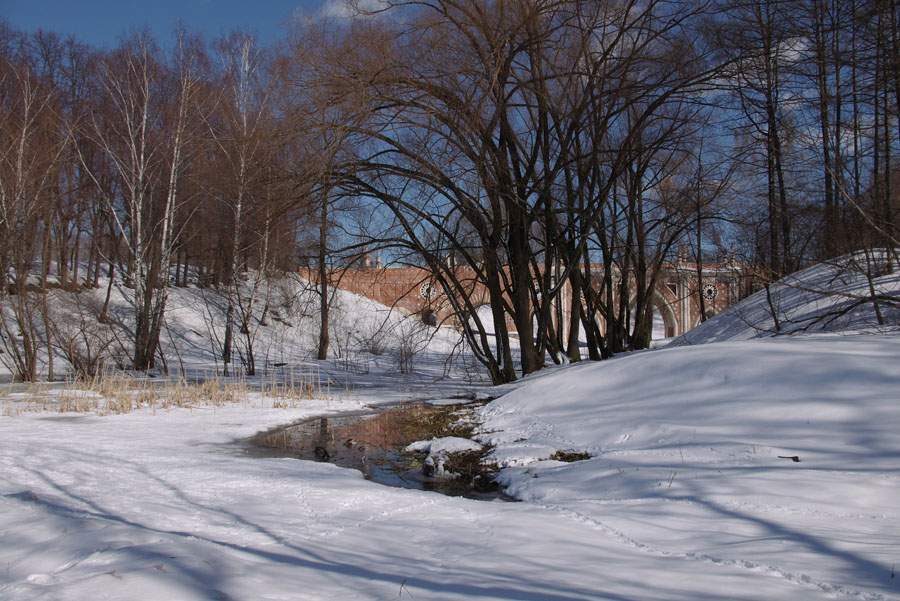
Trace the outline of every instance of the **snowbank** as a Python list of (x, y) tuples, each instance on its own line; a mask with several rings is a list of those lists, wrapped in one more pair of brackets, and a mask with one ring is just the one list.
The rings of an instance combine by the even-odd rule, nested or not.
[[(900, 388), (900, 336), (826, 336), (737, 342), (645, 352), (597, 364), (574, 366), (508, 394), (481, 410), (485, 432), (479, 440), (496, 445), (491, 456), (505, 468), (500, 477), (509, 494), (583, 520), (609, 538), (653, 557), (675, 557), (705, 565), (710, 572), (723, 565), (744, 567), (762, 581), (779, 577), (798, 584), (800, 590), (875, 599), (896, 597), (900, 587), (892, 575), (900, 533), (900, 450), (900, 423), (897, 416), (897, 392)], [(593, 455), (589, 460), (566, 464), (547, 460), (554, 450), (581, 450)], [(760, 591), (751, 598), (766, 598)]]

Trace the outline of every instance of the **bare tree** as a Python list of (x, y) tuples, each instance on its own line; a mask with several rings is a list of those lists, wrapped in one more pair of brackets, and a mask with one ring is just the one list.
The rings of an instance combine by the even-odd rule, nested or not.
[(725, 74), (733, 84), (737, 100), (746, 122), (746, 135), (757, 147), (764, 163), (765, 191), (768, 224), (765, 234), (768, 244), (765, 251), (764, 263), (775, 279), (793, 271), (797, 267), (791, 247), (791, 214), (786, 173), (789, 164), (785, 151), (785, 134), (788, 127), (787, 107), (789, 64), (797, 53), (791, 44), (796, 42), (789, 27), (788, 4), (780, 0), (756, 0), (748, 2), (734, 2), (719, 26), (720, 46), (734, 67)]
[[(213, 118), (207, 121), (222, 166), (219, 170), (220, 181), (216, 191), (217, 200), (229, 210), (231, 232), (229, 261), (226, 267), (226, 280), (228, 288), (223, 341), (223, 355), (224, 373), (228, 375), (233, 353), (235, 314), (238, 309), (242, 313), (238, 331), (245, 335), (246, 351), (244, 361), (250, 375), (255, 372), (250, 324), (259, 290), (259, 277), (255, 278), (248, 291), (243, 291), (241, 276), (247, 267), (244, 241), (248, 231), (248, 213), (253, 202), (259, 202), (258, 194), (261, 181), (267, 176), (263, 164), (271, 138), (269, 134), (269, 85), (266, 79), (266, 57), (251, 36), (242, 32), (235, 32), (220, 40), (217, 51), (222, 67), (222, 95)], [(268, 241), (268, 218), (264, 233), (264, 243)], [(268, 260), (268, 245), (263, 250), (264, 262)]]
[[(321, 76), (321, 82), (362, 100), (349, 130), (357, 154), (341, 162), (339, 185), (349, 193), (377, 200), (387, 223), (380, 240), (390, 239), (401, 253), (414, 253), (443, 289), (472, 348), (497, 383), (516, 378), (508, 323), (518, 332), (522, 372), (527, 374), (542, 367), (546, 350), (557, 360), (564, 345), (572, 356), (577, 352), (577, 327), (570, 327), (565, 342), (558, 299), (570, 277), (595, 300), (592, 278), (572, 275), (583, 259), (590, 263), (589, 239), (600, 229), (613, 191), (624, 190), (628, 167), (642, 155), (664, 165), (661, 151), (691, 110), (674, 108), (716, 73), (694, 49), (689, 33), (702, 7), (667, 3), (514, 2), (471, 2), (391, 2), (389, 11), (402, 11), (403, 19), (358, 19), (345, 24), (343, 52)], [(660, 218), (658, 232), (646, 238), (664, 250), (679, 230)], [(493, 323), (484, 324), (472, 293), (476, 286), (486, 289)], [(639, 202), (629, 215), (638, 227), (645, 216)], [(641, 266), (647, 247), (634, 246), (633, 263)], [(644, 269), (639, 280), (642, 287), (653, 283)], [(631, 174), (636, 187), (645, 171)], [(595, 302), (585, 309), (594, 322)], [(644, 313), (650, 301), (639, 302)]]
[[(192, 125), (197, 123), (195, 97), (200, 87), (200, 50), (196, 42), (180, 35), (171, 70), (162, 62), (153, 40), (145, 33), (131, 39), (101, 62), (101, 81), (108, 105), (106, 113), (96, 112), (89, 127), (91, 136), (114, 169), (120, 187), (117, 194), (95, 173), (93, 179), (108, 208), (108, 213), (127, 250), (128, 280), (133, 288), (134, 316), (134, 340), (133, 367), (144, 371), (154, 366), (169, 283), (169, 270), (177, 244), (174, 219), (179, 203), (179, 186), (183, 173), (186, 147)], [(90, 166), (85, 158), (83, 165), (87, 170)]]
[(0, 337), (4, 352), (0, 359), (20, 380), (33, 381), (37, 378), (38, 354), (43, 331), (41, 313), (46, 313), (46, 303), (41, 302), (40, 291), (33, 291), (28, 281), (38, 257), (42, 230), (51, 220), (56, 180), (68, 141), (60, 118), (57, 99), (52, 86), (38, 77), (21, 47), (18, 55), (8, 54), (0, 57), (0, 102), (3, 106), (0, 112), (0, 235), (3, 239), (0, 251)]

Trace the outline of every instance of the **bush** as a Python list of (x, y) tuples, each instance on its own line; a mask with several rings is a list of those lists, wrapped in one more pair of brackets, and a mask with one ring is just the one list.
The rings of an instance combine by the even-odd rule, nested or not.
[(392, 332), (395, 344), (395, 357), (397, 366), (400, 372), (404, 374), (412, 373), (418, 358), (422, 351), (426, 348), (431, 336), (431, 329), (419, 320), (411, 317), (402, 320), (395, 327)]
[(103, 307), (102, 301), (90, 291), (63, 294), (72, 299), (73, 303), (65, 308), (62, 297), (51, 303), (51, 318), (49, 324), (49, 332), (54, 344), (62, 353), (78, 377), (95, 377), (101, 373), (104, 363), (112, 357), (111, 349), (117, 343), (116, 333), (110, 324), (104, 323), (100, 319)]

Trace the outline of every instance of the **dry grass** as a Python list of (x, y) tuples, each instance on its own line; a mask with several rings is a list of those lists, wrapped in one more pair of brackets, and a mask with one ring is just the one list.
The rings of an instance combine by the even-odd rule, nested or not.
[(95, 413), (99, 415), (124, 414), (143, 408), (155, 409), (217, 407), (232, 404), (249, 404), (248, 387), (242, 383), (226, 382), (217, 377), (192, 383), (183, 379), (160, 381), (136, 379), (120, 374), (105, 374), (97, 377), (77, 380), (56, 395), (57, 412)]
[(29, 412), (90, 413), (97, 415), (125, 414), (142, 408), (159, 409), (184, 408), (212, 408), (237, 405), (266, 407), (268, 398), (274, 408), (298, 408), (304, 399), (331, 399), (331, 381), (321, 377), (318, 371), (312, 369), (305, 373), (292, 372), (279, 379), (273, 374), (270, 380), (262, 379), (259, 394), (250, 394), (254, 391), (244, 380), (234, 381), (215, 376), (192, 382), (183, 379), (162, 381), (158, 380), (137, 379), (121, 373), (106, 373), (96, 377), (79, 379), (69, 382), (61, 389), (53, 389), (45, 383), (35, 383), (22, 393), (0, 395), (3, 416), (14, 416)]
[(294, 408), (299, 407), (301, 401), (308, 399), (331, 399), (331, 380), (327, 378), (323, 381), (321, 374), (318, 370), (310, 368), (306, 373), (302, 369), (299, 373), (291, 370), (279, 382), (277, 374), (273, 372), (269, 381), (264, 378), (261, 383), (261, 392), (263, 396), (275, 399), (272, 405), (276, 408)]

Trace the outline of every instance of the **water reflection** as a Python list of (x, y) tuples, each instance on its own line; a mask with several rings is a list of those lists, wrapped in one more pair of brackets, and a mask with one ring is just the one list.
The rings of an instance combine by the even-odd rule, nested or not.
[[(254, 455), (269, 457), (293, 457), (306, 460), (325, 461), (361, 471), (366, 478), (386, 485), (435, 491), (450, 495), (481, 499), (508, 499), (497, 490), (483, 490), (497, 485), (479, 486), (482, 490), (475, 490), (470, 483), (453, 482), (424, 476), (422, 472), (421, 455), (402, 452), (409, 443), (430, 438), (434, 435), (428, 428), (432, 414), (450, 411), (460, 412), (458, 407), (436, 407), (419, 403), (381, 409), (375, 413), (359, 414), (343, 414), (338, 416), (314, 418), (295, 425), (259, 433), (254, 440), (255, 446)], [(488, 477), (479, 480), (492, 484)]]

